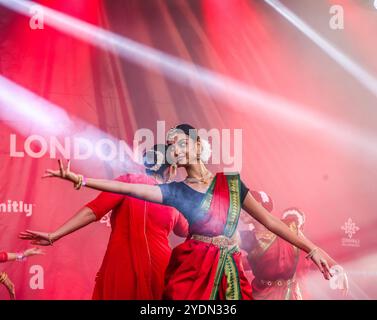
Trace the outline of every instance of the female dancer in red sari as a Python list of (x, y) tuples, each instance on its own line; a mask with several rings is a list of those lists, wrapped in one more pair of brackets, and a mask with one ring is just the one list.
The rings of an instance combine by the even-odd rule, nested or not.
[(168, 142), (171, 146), (171, 156), (178, 167), (182, 167), (186, 169), (188, 176), (185, 181), (159, 185), (131, 184), (115, 181), (85, 178), (70, 171), (69, 161), (66, 169), (59, 160), (60, 170), (47, 170), (45, 177), (57, 177), (72, 181), (77, 189), (84, 185), (91, 188), (123, 194), (153, 202), (166, 204), (177, 208), (189, 221), (190, 235), (186, 241), (174, 249), (166, 272), (164, 298), (169, 299), (252, 299), (251, 285), (246, 280), (240, 259), (240, 255), (234, 235), (238, 222), (241, 206), (248, 213), (270, 230), (308, 253), (313, 261), (323, 273), (326, 279), (330, 278), (329, 267), (321, 250), (306, 240), (296, 235), (282, 222), (267, 211), (247, 192), (243, 200), (241, 193), (242, 184), (239, 174), (230, 174), (218, 173), (213, 177), (200, 158), (202, 147), (201, 141), (195, 129), (188, 125), (180, 125), (169, 132)]
[[(253, 298), (257, 300), (302, 300), (302, 293), (299, 284), (299, 278), (308, 266), (299, 249), (286, 241), (278, 237), (258, 222), (248, 216), (244, 216), (243, 222), (254, 227), (251, 231), (241, 231), (241, 242), (240, 247), (247, 252), (247, 260), (245, 270), (249, 266), (253, 273), (254, 277), (251, 283), (253, 292)], [(303, 229), (305, 221), (305, 214), (296, 208), (288, 208), (283, 213), (281, 220), (296, 234), (304, 238)], [(263, 192), (250, 191), (257, 201), (258, 201), (271, 213), (273, 206), (272, 200)], [(344, 274), (340, 288), (348, 289), (347, 276)], [(331, 266), (338, 266), (336, 262), (327, 255), (327, 260)]]
[[(247, 217), (242, 220), (249, 225), (255, 227), (250, 231), (241, 231), (241, 243), (240, 247), (247, 252), (247, 260), (245, 268), (250, 267), (255, 278), (251, 282), (254, 300), (302, 300), (302, 295), (297, 280), (298, 264), (303, 265), (304, 260), (302, 259), (301, 252), (298, 248), (278, 237), (258, 222)], [(304, 216), (299, 210), (292, 210), (286, 211), (290, 214), (284, 215), (282, 220), (294, 233), (299, 234), (304, 222)], [(252, 191), (254, 198), (259, 200), (260, 194)], [(266, 204), (273, 204), (269, 200)], [(261, 204), (266, 208), (265, 202)]]
[[(282, 239), (271, 233), (271, 232), (256, 222), (254, 234), (256, 238), (255, 247), (249, 252), (248, 259), (255, 277), (252, 283), (253, 292), (256, 300), (302, 300), (302, 295), (297, 280), (296, 274), (299, 262), (303, 262), (299, 249)], [(303, 224), (302, 220), (298, 217), (303, 217), (299, 211), (291, 209), (293, 213), (283, 217), (282, 220), (292, 231), (298, 234)]]
[[(168, 240), (168, 236), (172, 230), (178, 236), (187, 237), (188, 225), (186, 219), (174, 208), (163, 206), (119, 194), (103, 192), (97, 198), (90, 202), (72, 218), (57, 230), (49, 234), (36, 231), (21, 232), (20, 237), (27, 240), (33, 240), (33, 244), (48, 245), (57, 240), (86, 225), (91, 222), (99, 220), (112, 209), (111, 220), (112, 229), (107, 249), (100, 269), (97, 274), (95, 287), (92, 298), (96, 300), (152, 300), (161, 299), (163, 287), (165, 270), (169, 261), (171, 250)], [(154, 185), (159, 181), (167, 180), (169, 167), (163, 164), (166, 147), (162, 145), (156, 145), (151, 161), (144, 160), (148, 175), (127, 174), (115, 179), (120, 183)]]

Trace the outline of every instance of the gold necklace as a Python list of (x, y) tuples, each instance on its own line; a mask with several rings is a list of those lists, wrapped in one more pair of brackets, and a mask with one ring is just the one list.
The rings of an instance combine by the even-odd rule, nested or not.
[(206, 171), (208, 172), (200, 178), (200, 179), (192, 177), (186, 177), (185, 181), (191, 183), (201, 183), (208, 184), (209, 181), (212, 177), (213, 176), (211, 172), (210, 171)]

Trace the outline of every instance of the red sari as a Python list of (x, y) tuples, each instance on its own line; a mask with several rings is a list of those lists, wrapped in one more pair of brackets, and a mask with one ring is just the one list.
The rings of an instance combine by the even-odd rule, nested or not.
[[(122, 195), (103, 192), (93, 201), (85, 205), (93, 210), (98, 220), (112, 209), (111, 222), (112, 229), (106, 253), (100, 269), (97, 275), (93, 296), (94, 300), (128, 300), (151, 299), (161, 299), (164, 281), (164, 274), (170, 257), (171, 251), (168, 240), (169, 233), (173, 230), (178, 236), (186, 236), (188, 231), (187, 222), (178, 211), (173, 208), (148, 202)], [(128, 175), (116, 179), (119, 181), (131, 183), (156, 184), (155, 179), (142, 175)]]
[(296, 247), (284, 240), (278, 237), (262, 226), (258, 226), (256, 232), (256, 241), (254, 246), (248, 255), (248, 261), (255, 277), (252, 282), (253, 294), (254, 299), (259, 300), (302, 300), (302, 295), (296, 277), (297, 268), (300, 257), (300, 250)]
[(0, 252), (0, 263), (3, 262), (7, 262), (8, 260), (8, 256), (7, 252)]
[[(163, 298), (168, 299), (188, 300), (231, 299), (252, 299), (251, 287), (245, 276), (241, 261), (241, 255), (237, 246), (232, 248), (218, 246), (195, 239), (188, 239), (174, 249), (166, 272), (165, 287)], [(219, 172), (212, 182), (200, 206), (202, 212), (196, 222), (190, 222), (190, 234), (195, 234), (213, 237), (223, 235), (230, 238), (234, 235), (238, 222), (241, 207), (240, 190), (240, 175), (225, 175)]]

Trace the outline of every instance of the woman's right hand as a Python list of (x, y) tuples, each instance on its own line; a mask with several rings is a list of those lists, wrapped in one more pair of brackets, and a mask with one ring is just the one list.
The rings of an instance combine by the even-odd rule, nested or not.
[(16, 299), (15, 288), (15, 287), (12, 281), (8, 278), (7, 278), (4, 283), (4, 284), (6, 287), (9, 293), (10, 297), (11, 300), (15, 300)]
[(45, 254), (43, 250), (42, 252), (42, 249), (38, 248), (28, 248), (30, 249), (26, 249), (23, 254), (24, 254), (25, 257), (27, 257), (35, 255), (41, 255)]
[(3, 283), (2, 283), (7, 289), (9, 293), (11, 301), (16, 299), (15, 291), (15, 287), (13, 283), (9, 278), (8, 275), (5, 274), (5, 279)]
[(71, 181), (76, 184), (79, 180), (79, 179), (78, 175), (71, 171), (70, 170), (70, 160), (68, 160), (67, 164), (67, 168), (64, 168), (62, 161), (59, 158), (58, 162), (59, 166), (59, 170), (57, 170), (47, 169), (42, 177), (43, 178), (57, 177), (63, 179)]
[(24, 231), (26, 232), (20, 232), (19, 237), (20, 239), (25, 240), (32, 240), (30, 243), (34, 245), (49, 246), (54, 242), (54, 238), (48, 233), (36, 231), (28, 230)]
[(311, 260), (316, 264), (318, 268), (322, 273), (324, 277), (326, 280), (330, 280), (330, 279), (332, 276), (328, 262), (326, 259), (326, 255), (324, 254), (320, 248), (317, 248), (313, 250), (313, 254), (311, 256)]

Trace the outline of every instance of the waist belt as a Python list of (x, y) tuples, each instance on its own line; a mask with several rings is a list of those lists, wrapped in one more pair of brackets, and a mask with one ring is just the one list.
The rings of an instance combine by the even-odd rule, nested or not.
[(224, 247), (228, 247), (228, 249), (232, 248), (238, 244), (237, 239), (233, 238), (229, 238), (223, 235), (213, 237), (201, 235), (194, 234), (193, 236), (192, 234), (192, 239), (212, 244), (216, 246), (221, 248)]
[(265, 286), (269, 286), (269, 287), (273, 286), (277, 286), (279, 287), (287, 285), (289, 285), (295, 282), (295, 279), (291, 278), (293, 279), (283, 280), (284, 279), (277, 280), (271, 281), (273, 280), (265, 280), (257, 279), (258, 282)]

